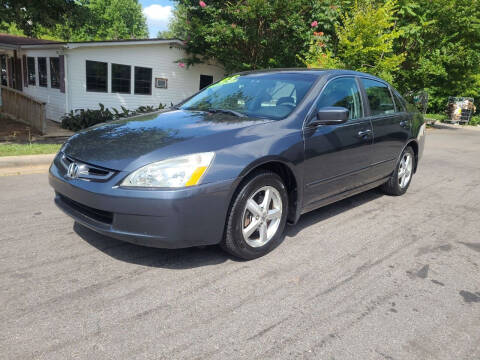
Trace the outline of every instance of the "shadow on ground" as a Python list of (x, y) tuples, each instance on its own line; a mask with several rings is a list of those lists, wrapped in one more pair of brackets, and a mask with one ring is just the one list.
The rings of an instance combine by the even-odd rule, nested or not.
[[(218, 246), (197, 247), (184, 249), (166, 249), (150, 248), (136, 245), (120, 241), (97, 233), (76, 222), (73, 229), (82, 239), (99, 250), (116, 259), (130, 263), (151, 267), (175, 269), (187, 269), (211, 265), (216, 265), (228, 261), (242, 261), (227, 254)], [(319, 222), (366, 203), (377, 199), (384, 195), (377, 188), (308, 213), (302, 216), (297, 224), (292, 226), (287, 227), (284, 237), (294, 237), (304, 229)]]
[(130, 263), (151, 267), (175, 269), (187, 269), (223, 263), (230, 259), (235, 260), (216, 246), (197, 247), (182, 249), (163, 249), (144, 247), (120, 241), (95, 232), (84, 226), (75, 222), (73, 229), (82, 239), (99, 250), (116, 259)]
[(296, 225), (288, 227), (286, 233), (287, 236), (291, 237), (295, 236), (304, 229), (317, 223), (335, 216), (341, 213), (375, 200), (385, 195), (380, 189), (376, 188), (326, 206), (302, 215)]
[(436, 122), (434, 123), (429, 125), (430, 128), (437, 129), (455, 130), (458, 130), (462, 128), (452, 126), (452, 125), (443, 124), (443, 123)]

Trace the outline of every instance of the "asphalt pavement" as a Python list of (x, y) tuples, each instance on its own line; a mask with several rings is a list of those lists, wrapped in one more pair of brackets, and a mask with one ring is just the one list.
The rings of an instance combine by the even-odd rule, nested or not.
[(374, 190), (304, 215), (296, 226), (290, 227), (282, 245), (265, 257), (249, 262), (239, 261), (226, 255), (217, 247), (172, 250), (150, 249), (124, 243), (98, 235), (74, 222), (55, 207), (46, 174), (37, 174), (0, 177), (0, 359), (348, 359), (480, 359), (480, 131), (446, 128), (428, 130), (424, 157), (407, 194), (402, 197), (390, 197)]

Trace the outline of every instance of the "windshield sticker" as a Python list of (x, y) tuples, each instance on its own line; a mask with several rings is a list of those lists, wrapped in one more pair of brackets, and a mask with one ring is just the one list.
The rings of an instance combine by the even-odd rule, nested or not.
[(228, 77), (220, 81), (215, 84), (214, 84), (209, 87), (210, 89), (213, 88), (217, 87), (217, 86), (229, 84), (237, 82), (240, 75), (233, 75), (235, 76)]

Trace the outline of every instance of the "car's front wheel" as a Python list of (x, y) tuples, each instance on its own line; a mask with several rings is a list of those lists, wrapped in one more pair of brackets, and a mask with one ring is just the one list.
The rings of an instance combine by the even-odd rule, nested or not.
[(282, 238), (287, 216), (288, 202), (287, 190), (281, 178), (275, 173), (268, 171), (260, 171), (249, 176), (239, 190), (232, 204), (227, 221), (224, 239), (221, 245), (224, 249), (235, 256), (248, 260), (263, 256), (279, 244)]

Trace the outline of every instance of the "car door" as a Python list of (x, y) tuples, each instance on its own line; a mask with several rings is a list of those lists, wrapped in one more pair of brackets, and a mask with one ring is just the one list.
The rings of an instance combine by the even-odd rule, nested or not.
[(311, 125), (307, 122), (304, 129), (305, 152), (304, 173), (304, 208), (313, 208), (323, 200), (337, 194), (348, 190), (367, 182), (369, 178), (369, 168), (372, 163), (372, 156), (371, 149), (373, 141), (372, 134), (372, 126), (370, 120), (365, 117), (364, 106), (358, 80), (352, 76), (343, 76), (331, 80), (325, 85), (318, 98), (313, 116), (323, 107), (346, 107), (349, 111), (349, 119), (346, 123), (335, 125)]
[(362, 78), (361, 83), (366, 94), (368, 111), (372, 123), (374, 143), (373, 144), (373, 157), (375, 177), (379, 179), (389, 175), (393, 170), (400, 154), (407, 141), (409, 134), (409, 119), (404, 107), (399, 104), (396, 106), (389, 86), (385, 83), (375, 80), (367, 78)]

